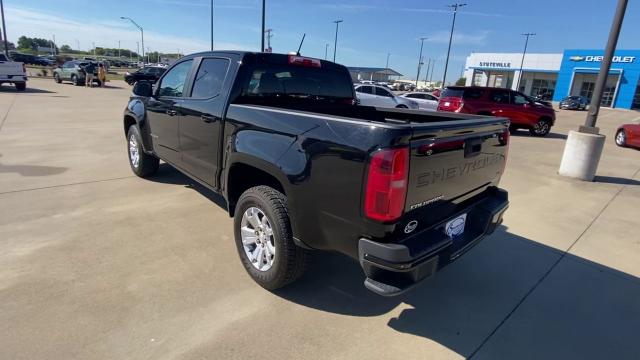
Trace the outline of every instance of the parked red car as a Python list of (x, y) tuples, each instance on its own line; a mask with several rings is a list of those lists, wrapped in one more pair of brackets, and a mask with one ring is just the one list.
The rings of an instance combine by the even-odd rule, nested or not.
[(547, 136), (555, 122), (555, 111), (551, 107), (537, 102), (533, 99), (523, 94), (513, 90), (501, 88), (477, 87), (461, 87), (453, 86), (447, 88), (443, 91), (438, 104), (438, 111), (456, 112), (483, 115), (507, 117), (511, 120), (511, 129), (528, 129), (533, 136)]
[(640, 148), (640, 121), (633, 124), (627, 124), (621, 125), (618, 129), (616, 133), (615, 141), (618, 146), (623, 147), (633, 147)]

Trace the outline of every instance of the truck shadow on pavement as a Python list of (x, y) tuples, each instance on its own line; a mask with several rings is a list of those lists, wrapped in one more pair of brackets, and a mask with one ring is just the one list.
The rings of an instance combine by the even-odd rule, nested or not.
[(196, 191), (226, 211), (227, 205), (226, 200), (220, 195), (206, 188), (187, 176), (183, 174), (172, 166), (162, 161), (156, 174), (146, 179), (160, 183), (175, 185), (181, 185)]
[[(60, 167), (37, 165), (5, 165), (0, 162), (0, 173), (16, 173), (22, 176), (28, 177), (39, 176), (45, 176), (61, 174), (69, 169), (65, 167)], [(0, 157), (2, 156), (0, 153)]]
[(640, 344), (637, 340), (637, 330), (640, 326), (640, 279), (630, 275), (569, 254), (565, 255), (558, 250), (508, 232), (504, 226), (495, 233), (458, 260), (405, 294), (394, 298), (384, 298), (369, 292), (363, 287), (364, 275), (355, 262), (341, 255), (317, 253), (307, 275), (293, 286), (280, 290), (276, 294), (292, 302), (324, 311), (351, 316), (382, 316), (398, 308), (402, 308), (399, 316), (390, 318), (387, 325), (396, 331), (431, 339), (465, 357), (496, 359), (541, 359), (545, 358), (614, 359), (636, 359), (640, 351)]
[(596, 176), (594, 180), (594, 182), (605, 183), (623, 185), (636, 185), (636, 186), (640, 185), (640, 181), (633, 179), (619, 177), (603, 176)]
[(4, 86), (0, 86), (0, 93), (12, 93), (21, 94), (46, 93), (56, 93), (55, 91), (43, 90), (45, 89), (31, 88), (27, 87), (24, 91), (18, 91), (13, 87)]

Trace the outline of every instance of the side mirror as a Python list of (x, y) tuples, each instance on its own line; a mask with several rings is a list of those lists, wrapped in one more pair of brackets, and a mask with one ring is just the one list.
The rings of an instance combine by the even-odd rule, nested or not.
[(151, 97), (153, 94), (153, 87), (151, 83), (146, 81), (140, 81), (136, 82), (132, 90), (134, 95), (142, 97)]

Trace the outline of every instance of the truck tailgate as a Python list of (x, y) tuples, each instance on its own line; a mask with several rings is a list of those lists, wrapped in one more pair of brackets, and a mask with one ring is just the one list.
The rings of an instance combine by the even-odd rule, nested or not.
[(0, 61), (0, 75), (12, 75), (14, 76), (18, 75), (22, 75), (24, 74), (22, 64), (17, 62)]
[(497, 184), (504, 169), (508, 148), (508, 119), (481, 117), (477, 119), (458, 120), (423, 124), (414, 127), (411, 143), (409, 179), (405, 209), (405, 213), (414, 215), (423, 214), (427, 216), (434, 222), (451, 215), (455, 212), (456, 205), (473, 196), (480, 193), (490, 186)]

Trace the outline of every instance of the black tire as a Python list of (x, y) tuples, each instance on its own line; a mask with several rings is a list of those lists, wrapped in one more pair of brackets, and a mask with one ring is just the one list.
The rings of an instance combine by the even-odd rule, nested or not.
[(625, 147), (627, 146), (626, 141), (626, 133), (624, 129), (621, 129), (617, 131), (615, 139), (616, 145), (620, 147)]
[(538, 137), (543, 137), (547, 135), (550, 131), (551, 129), (551, 122), (547, 119), (544, 118), (539, 120), (537, 124), (532, 128), (529, 129), (531, 135)]
[[(145, 153), (142, 146), (142, 140), (138, 128), (135, 126), (130, 126), (127, 133), (127, 152), (130, 166), (133, 172), (138, 176), (144, 178), (153, 175), (159, 169), (159, 159), (152, 155)], [(133, 147), (136, 150), (132, 150)], [(135, 160), (137, 155), (137, 161)]]
[(84, 85), (84, 84), (80, 82), (80, 81), (76, 75), (71, 75), (71, 80), (74, 86), (80, 86)]
[(19, 91), (25, 91), (26, 89), (26, 82), (22, 82), (24, 83), (15, 83), (16, 90)]
[(62, 83), (62, 79), (61, 81), (59, 74), (58, 73), (54, 73), (54, 81), (59, 84)]
[[(308, 252), (294, 244), (285, 195), (269, 186), (258, 186), (246, 190), (240, 197), (236, 206), (234, 217), (234, 231), (237, 250), (243, 265), (247, 272), (254, 281), (267, 290), (274, 290), (285, 286), (297, 280), (304, 272), (306, 268)], [(249, 208), (258, 208), (267, 219), (273, 234), (269, 240), (275, 248), (272, 266), (265, 270), (257, 270), (244, 248), (241, 230), (245, 213)]]

